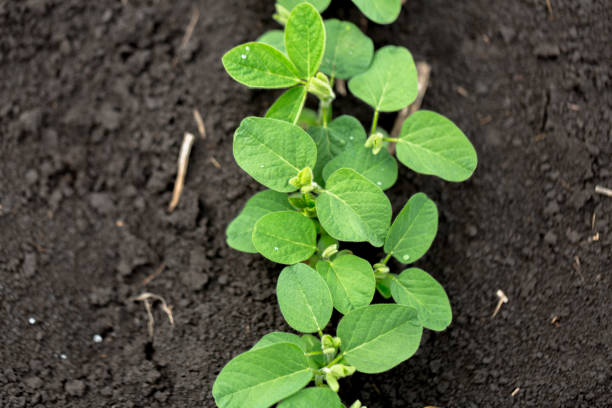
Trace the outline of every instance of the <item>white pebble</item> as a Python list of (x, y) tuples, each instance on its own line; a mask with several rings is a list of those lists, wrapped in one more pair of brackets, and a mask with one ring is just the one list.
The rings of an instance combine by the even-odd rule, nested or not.
[(67, 358), (67, 356), (66, 355), (62, 353), (61, 355), (60, 353), (60, 357), (62, 360), (66, 360)]
[(28, 321), (30, 325), (34, 325), (36, 323), (36, 319), (32, 317), (31, 316), (28, 320)]
[(100, 334), (95, 334), (93, 337), (93, 341), (96, 343), (101, 343), (103, 340), (102, 336), (98, 335)]

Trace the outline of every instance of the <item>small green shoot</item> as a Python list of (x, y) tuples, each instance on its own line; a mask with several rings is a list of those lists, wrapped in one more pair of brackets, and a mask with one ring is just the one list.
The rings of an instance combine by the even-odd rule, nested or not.
[[(449, 119), (430, 111), (417, 111), (405, 120), (399, 138), (392, 137), (378, 125), (379, 112), (399, 111), (417, 98), (417, 71), (410, 52), (401, 46), (385, 46), (374, 53), (372, 41), (353, 24), (337, 20), (323, 21), (319, 13), (329, 5), (329, 1), (278, 0), (276, 18), (286, 28), (265, 33), (259, 40), (234, 47), (222, 59), (229, 76), (252, 88), (285, 89), (263, 117), (244, 118), (234, 135), (233, 150), (237, 164), (256, 181), (269, 189), (253, 195), (227, 229), (227, 245), (244, 252), (257, 253), (274, 262), (286, 265), (278, 278), (276, 292), (281, 314), (295, 333), (273, 332), (262, 337), (251, 349), (235, 357), (221, 371), (213, 387), (214, 399), (220, 408), (266, 408), (342, 408), (338, 393), (340, 380), (357, 372), (376, 373), (386, 371), (409, 359), (418, 350), (423, 328), (442, 332), (452, 321), (452, 311), (445, 290), (431, 275), (416, 266), (395, 272), (396, 266), (412, 264), (424, 256), (433, 243), (438, 229), (438, 211), (434, 202), (423, 193), (415, 193), (392, 221), (392, 206), (384, 191), (393, 187), (398, 177), (398, 161), (414, 171), (457, 183), (470, 177), (477, 166), (476, 152), (464, 134)], [(334, 80), (347, 78), (349, 91), (372, 108), (373, 117), (367, 128), (354, 116), (332, 114)], [(393, 21), (400, 12), (401, 0), (353, 1), (371, 20), (383, 24)], [(367, 242), (380, 251), (381, 259), (372, 263), (344, 248), (345, 242)], [(319, 99), (317, 112), (306, 107), (308, 93)], [(335, 310), (341, 316), (335, 333), (329, 325)], [(393, 303), (373, 304), (376, 292)], [(396, 143), (395, 157), (387, 148)], [(358, 400), (349, 407), (364, 408)]]

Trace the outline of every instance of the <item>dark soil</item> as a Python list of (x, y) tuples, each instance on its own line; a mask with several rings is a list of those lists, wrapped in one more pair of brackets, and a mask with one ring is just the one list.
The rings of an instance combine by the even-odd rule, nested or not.
[[(210, 387), (223, 364), (271, 330), (286, 330), (273, 292), (280, 267), (261, 258), (229, 250), (224, 241), (224, 228), (259, 186), (237, 167), (232, 158), (232, 133), (245, 115), (262, 115), (277, 93), (249, 90), (233, 82), (221, 69), (221, 53), (273, 27), (273, 0), (126, 1), (26, 0), (0, 2), (0, 407), (214, 407)], [(453, 325), (444, 333), (426, 333), (417, 356), (384, 375), (357, 375), (342, 382), (341, 394), (347, 403), (358, 398), (370, 407), (610, 407), (611, 399), (612, 198), (594, 193), (594, 185), (612, 186), (612, 5), (609, 0), (551, 0), (552, 16), (544, 0), (486, 1), (409, 0), (397, 23), (366, 28), (378, 46), (400, 43), (434, 67), (424, 106), (449, 116), (469, 135), (479, 153), (480, 165), (471, 182), (451, 184), (402, 170), (399, 183), (389, 192), (396, 211), (415, 191), (424, 191), (437, 201), (441, 215), (440, 232), (428, 256), (418, 265), (431, 272), (447, 289), (455, 313)], [(167, 214), (183, 132), (198, 132), (191, 112), (197, 108), (207, 124), (207, 138), (195, 141), (185, 191), (177, 211)], [(154, 342), (149, 341), (144, 305), (130, 300), (144, 291), (163, 296), (173, 308), (176, 325), (172, 328), (158, 304), (153, 310), (156, 321)], [(327, 14), (364, 23), (349, 1), (336, 0)], [(339, 101), (337, 112), (355, 111), (367, 122), (369, 110), (349, 98)], [(194, 5), (201, 14), (190, 42), (179, 50)], [(492, 320), (497, 289), (502, 289), (510, 300)], [(164, 264), (163, 270), (148, 283), (142, 282)], [(387, 127), (394, 121), (391, 115), (382, 118)]]

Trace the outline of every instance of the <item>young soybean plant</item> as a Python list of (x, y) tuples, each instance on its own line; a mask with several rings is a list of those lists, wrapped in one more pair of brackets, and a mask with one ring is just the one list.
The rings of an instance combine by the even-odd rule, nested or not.
[[(222, 369), (213, 387), (213, 397), (220, 408), (277, 406), (281, 408), (320, 407), (344, 407), (338, 397), (339, 379), (358, 372), (375, 373), (386, 371), (410, 358), (418, 349), (423, 328), (442, 331), (451, 323), (451, 305), (441, 285), (429, 274), (415, 266), (393, 274), (387, 264), (392, 256), (401, 264), (413, 264), (429, 250), (437, 231), (438, 217), (436, 205), (423, 193), (413, 194), (391, 225), (392, 207), (384, 191), (396, 182), (397, 160), (382, 145), (396, 142), (397, 159), (412, 170), (454, 182), (467, 180), (476, 168), (476, 153), (464, 134), (450, 120), (430, 111), (418, 111), (405, 121), (399, 138), (390, 138), (377, 125), (379, 112), (393, 112), (408, 106), (417, 97), (417, 73), (411, 54), (404, 47), (386, 46), (374, 53), (371, 40), (351, 23), (333, 20), (323, 22), (315, 6), (305, 1), (292, 7), (286, 21), (282, 49), (257, 41), (235, 47), (223, 57), (224, 66), (232, 78), (252, 88), (288, 88), (262, 117), (246, 117), (234, 134), (234, 156), (239, 166), (268, 189), (255, 194), (227, 230), (228, 245), (243, 252), (258, 253), (275, 262), (287, 265), (281, 272), (277, 286), (278, 303), (286, 322), (299, 334), (280, 332), (268, 333), (248, 351), (236, 356)], [(348, 115), (332, 118), (333, 78), (349, 79), (349, 91), (375, 110), (369, 134), (357, 119)], [(340, 242), (366, 242), (383, 249), (385, 256), (375, 265), (345, 249), (339, 250)], [(308, 92), (319, 98), (319, 115), (304, 117), (304, 106)], [(334, 309), (342, 315), (334, 334), (327, 327)], [(376, 290), (384, 297), (395, 303), (371, 304)], [(358, 400), (350, 408), (362, 407)]]

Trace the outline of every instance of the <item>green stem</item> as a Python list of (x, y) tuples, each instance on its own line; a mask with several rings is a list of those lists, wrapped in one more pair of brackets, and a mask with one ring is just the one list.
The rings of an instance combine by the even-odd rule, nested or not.
[(326, 365), (326, 368), (330, 368), (331, 367), (340, 361), (344, 358), (344, 353), (340, 353), (336, 358)]
[(396, 143), (399, 142), (399, 138), (385, 137), (384, 136), (383, 141), (394, 142)]
[(328, 120), (330, 104), (329, 102), (325, 102), (321, 100), (319, 106), (319, 120), (322, 124), (323, 128), (327, 128), (328, 126)]
[(391, 258), (392, 254), (393, 253), (389, 253), (381, 262), (382, 264), (386, 265), (390, 258)]
[(322, 350), (321, 352), (314, 352), (306, 353), (303, 355), (308, 356), (321, 355), (323, 354)]
[(372, 125), (371, 129), (370, 134), (374, 134), (376, 130), (379, 114), (379, 112), (377, 108), (374, 112), (373, 120), (372, 121)]

